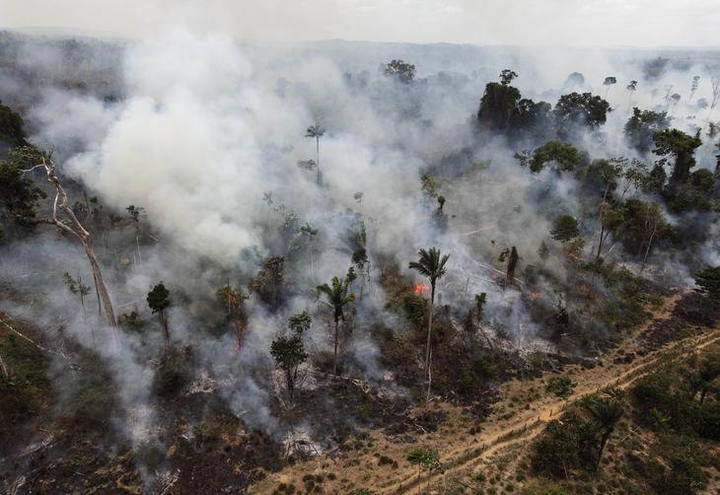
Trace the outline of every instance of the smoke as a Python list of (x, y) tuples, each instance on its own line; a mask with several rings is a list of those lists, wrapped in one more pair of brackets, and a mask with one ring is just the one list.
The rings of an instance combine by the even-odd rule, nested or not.
[[(683, 98), (671, 107), (674, 126), (691, 132), (698, 120), (713, 118), (709, 109), (697, 109), (697, 100), (712, 97), (709, 83), (713, 68), (694, 63), (681, 67), (671, 65), (655, 80), (643, 76), (642, 64), (656, 55), (621, 51), (560, 52), (525, 50), (322, 43), (284, 46), (239, 43), (231, 37), (177, 28), (122, 45), (113, 78), (80, 89), (67, 84), (69, 67), (54, 70), (56, 83), (24, 89), (12, 76), (0, 82), (17, 101), (36, 100), (27, 113), (33, 141), (55, 149), (63, 171), (119, 218), (111, 235), (96, 240), (120, 314), (135, 310), (150, 320), (144, 296), (161, 279), (170, 290), (173, 303), (169, 316), (173, 344), (194, 349), (195, 380), (208, 372), (232, 411), (249, 426), (280, 436), (286, 428), (273, 412), (273, 382), (269, 346), (292, 313), (310, 308), (315, 321), (305, 338), (309, 348), (331, 350), (330, 316), (317, 302), (313, 288), (347, 272), (353, 251), (347, 236), (364, 221), (371, 268), (346, 347), (353, 361), (351, 372), (377, 383), (385, 377), (376, 343), (368, 335), (374, 324), (399, 331), (405, 323), (389, 307), (379, 281), (388, 264), (398, 263), (408, 280), (420, 281), (407, 267), (419, 248), (437, 246), (451, 254), (447, 275), (439, 284), (439, 304), (448, 305), (456, 318), (479, 293), (487, 293), (487, 318), (494, 326), (508, 328), (513, 344), (524, 349), (549, 346), (526, 307), (522, 268), (538, 262), (537, 250), (547, 238), (552, 219), (562, 214), (592, 218), (576, 178), (549, 170), (533, 175), (512, 157), (518, 149), (501, 136), (480, 136), (473, 120), (486, 83), (508, 66), (521, 73), (517, 83), (524, 96), (555, 102), (569, 73), (583, 72), (588, 89), (603, 96), (603, 77), (613, 74), (620, 82), (606, 92), (614, 110), (600, 132), (577, 131), (578, 141), (592, 158), (641, 157), (624, 142), (622, 129), (633, 107), (665, 108), (663, 87), (682, 88)], [(135, 445), (155, 438), (158, 425), (152, 393), (157, 358), (164, 346), (159, 332), (123, 333), (115, 344), (105, 329), (94, 343), (77, 312), (77, 303), (62, 285), (62, 272), (87, 273), (84, 260), (78, 248), (50, 233), (27, 242), (3, 247), (0, 272), (6, 282), (28, 293), (44, 286), (45, 307), (11, 308), (51, 327), (56, 314), (64, 315), (66, 327), (84, 344), (107, 359), (129, 416), (118, 423)], [(218, 310), (215, 292), (232, 276), (231, 283), (246, 286), (268, 256), (287, 255), (288, 303), (274, 315), (253, 297), (247, 302), (248, 327), (240, 350)], [(384, 77), (377, 68), (399, 52), (418, 65), (418, 80), (410, 86)], [(513, 245), (520, 251), (519, 289), (502, 290), (497, 281), (505, 267), (498, 261), (499, 252)], [(326, 130), (319, 143), (321, 185), (314, 171), (298, 167), (298, 160), (317, 159), (316, 140), (304, 137), (308, 126), (318, 123)], [(432, 174), (447, 202), (440, 213), (435, 199), (422, 192), (421, 175)], [(130, 204), (145, 207), (142, 242), (136, 241), (135, 226), (127, 220), (125, 209)], [(653, 259), (674, 273), (689, 274), (683, 261), (659, 251)], [(698, 151), (698, 167), (712, 168), (711, 140)], [(47, 64), (46, 51), (27, 49), (21, 53), (40, 68)], [(298, 234), (296, 227), (308, 223), (319, 232), (311, 242)], [(565, 266), (551, 259), (546, 267), (560, 280), (566, 280)], [(710, 240), (701, 254), (704, 260), (717, 261), (717, 244)], [(703, 75), (693, 101), (687, 96), (693, 74)], [(593, 236), (597, 226), (590, 219), (581, 226)], [(638, 79), (638, 90), (630, 94), (624, 85)], [(548, 283), (544, 300), (553, 300), (553, 287)], [(447, 62), (455, 49), (466, 55)]]

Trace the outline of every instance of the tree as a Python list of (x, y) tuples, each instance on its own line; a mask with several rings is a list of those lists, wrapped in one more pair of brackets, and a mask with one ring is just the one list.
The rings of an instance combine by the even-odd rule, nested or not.
[(720, 266), (714, 267), (707, 267), (695, 275), (695, 282), (698, 287), (697, 292), (698, 292), (706, 296), (715, 303), (720, 303)]
[(564, 216), (557, 217), (553, 223), (550, 233), (552, 238), (561, 242), (566, 242), (571, 240), (579, 235), (578, 221), (570, 215), (562, 215)]
[(671, 119), (666, 112), (657, 112), (649, 110), (644, 110), (634, 107), (632, 116), (629, 118), (624, 127), (624, 133), (628, 143), (641, 153), (646, 153), (650, 151), (653, 145), (653, 137), (656, 132), (669, 128)]
[[(84, 285), (80, 275), (77, 276), (77, 279), (73, 278), (68, 272), (64, 272), (63, 279), (65, 284), (71, 293), (79, 296), (83, 313), (83, 319), (86, 323), (87, 317), (86, 308), (84, 302), (85, 297), (90, 293), (90, 286)], [(94, 331), (91, 329), (93, 344), (95, 339)]]
[(604, 397), (591, 396), (582, 403), (591, 415), (599, 430), (600, 437), (599, 442), (598, 451), (595, 464), (595, 470), (598, 471), (604, 449), (618, 422), (621, 418), (624, 412), (624, 407), (618, 396)]
[(321, 185), (321, 174), (320, 163), (319, 144), (320, 138), (325, 134), (325, 129), (321, 127), (318, 123), (317, 123), (307, 128), (305, 136), (316, 140), (316, 155), (315, 166), (317, 170), (317, 177), (316, 179), (317, 185)]
[(505, 69), (501, 71), (500, 76), (501, 84), (507, 86), (517, 77), (518, 77), (518, 74), (514, 71), (510, 69)]
[(603, 85), (607, 87), (606, 88), (605, 96), (606, 98), (608, 94), (610, 89), (613, 85), (617, 84), (617, 78), (613, 76), (609, 76), (604, 78)]
[(528, 166), (533, 173), (537, 173), (543, 170), (546, 163), (554, 163), (556, 172), (568, 171), (573, 170), (581, 161), (583, 157), (579, 150), (572, 145), (564, 141), (552, 140), (537, 148), (532, 152), (516, 153), (514, 157), (520, 161), (521, 166)]
[(599, 213), (600, 231), (597, 251), (596, 256), (596, 260), (599, 260), (602, 252), (602, 248), (609, 235), (614, 232), (621, 226), (625, 218), (624, 217), (622, 209), (615, 207), (608, 201), (604, 201), (600, 204)]
[(425, 368), (428, 378), (428, 397), (430, 392), (431, 372), (431, 367), (430, 363), (431, 355), (431, 341), (433, 317), (433, 307), (437, 281), (443, 277), (446, 273), (446, 265), (450, 256), (449, 254), (442, 255), (439, 249), (433, 247), (428, 250), (422, 249), (418, 250), (419, 257), (418, 261), (409, 262), (409, 268), (418, 272), (429, 279), (431, 287), (430, 308), (428, 322), (428, 328), (425, 358)]
[(324, 295), (326, 299), (325, 303), (333, 309), (334, 329), (334, 351), (333, 374), (338, 375), (338, 356), (339, 334), (339, 325), (340, 321), (345, 321), (345, 316), (344, 309), (347, 304), (352, 303), (355, 299), (355, 295), (349, 289), (351, 280), (345, 277), (341, 278), (336, 276), (331, 280), (331, 284), (324, 284), (317, 287), (318, 296)]
[(166, 310), (170, 307), (171, 303), (169, 296), (169, 292), (162, 281), (151, 289), (146, 298), (148, 306), (152, 309), (153, 314), (157, 313), (163, 330), (166, 342), (169, 344), (170, 338)]
[(57, 175), (55, 164), (50, 153), (44, 153), (30, 146), (26, 146), (20, 149), (17, 156), (21, 157), (24, 162), (35, 162), (36, 164), (22, 172), (27, 173), (38, 168), (44, 169), (48, 180), (55, 190), (55, 196), (51, 216), (38, 220), (37, 223), (44, 223), (56, 226), (61, 232), (69, 234), (80, 242), (89, 260), (96, 288), (109, 324), (113, 328), (118, 327), (110, 295), (104, 280), (100, 266), (94, 251), (90, 232), (80, 222), (69, 204), (68, 196)]
[(233, 322), (235, 328), (237, 344), (240, 348), (242, 341), (243, 331), (245, 327), (245, 317), (243, 309), (243, 304), (250, 296), (239, 287), (235, 287), (231, 286), (229, 280), (226, 285), (218, 289), (216, 293), (221, 303), (226, 309), (227, 315)]
[(290, 329), (292, 330), (292, 335), (288, 336), (280, 336), (272, 342), (270, 352), (275, 362), (277, 368), (283, 371), (284, 376), (290, 400), (293, 400), (298, 378), (299, 367), (306, 361), (308, 356), (305, 351), (302, 336), (304, 331), (308, 329), (311, 323), (311, 318), (308, 312), (304, 312), (291, 316), (288, 321)]
[(574, 92), (573, 93), (562, 95), (558, 101), (554, 109), (554, 114), (558, 123), (563, 127), (569, 124), (578, 124), (592, 128), (596, 128), (606, 122), (608, 112), (612, 111), (608, 102), (599, 96), (594, 96), (588, 92), (582, 94)]
[(402, 83), (409, 84), (414, 80), (416, 69), (415, 65), (411, 64), (399, 59), (395, 59), (384, 65), (384, 75), (395, 78)]
[[(428, 471), (429, 475), (436, 469), (439, 467), (439, 453), (436, 449), (422, 448), (418, 447), (410, 450), (405, 458), (411, 463), (418, 467), (418, 479), (420, 476), (421, 470), (424, 469)], [(428, 475), (428, 490), (429, 492), (430, 477)]]
[(687, 182), (690, 175), (690, 169), (695, 166), (694, 152), (702, 143), (698, 135), (693, 137), (677, 129), (665, 129), (654, 133), (653, 138), (655, 146), (654, 153), (662, 157), (659, 161), (663, 165), (667, 160), (666, 156), (675, 156), (675, 160), (670, 180), (671, 194), (679, 186)]
[(517, 104), (521, 97), (520, 91), (509, 84), (517, 74), (506, 69), (500, 74), (501, 83), (491, 82), (487, 84), (482, 98), (477, 116), (479, 122), (482, 127), (490, 130), (501, 131), (506, 130), (510, 125), (517, 110)]
[(257, 294), (263, 302), (275, 310), (280, 306), (281, 293), (283, 287), (285, 258), (282, 256), (273, 256), (266, 259), (263, 263), (257, 275), (249, 285), (250, 290)]

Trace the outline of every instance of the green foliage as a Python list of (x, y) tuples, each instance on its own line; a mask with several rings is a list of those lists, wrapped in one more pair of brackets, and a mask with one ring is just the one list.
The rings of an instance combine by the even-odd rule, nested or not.
[(295, 389), (299, 366), (303, 364), (307, 359), (308, 355), (305, 351), (302, 339), (299, 333), (291, 336), (281, 336), (274, 340), (271, 344), (270, 352), (275, 362), (276, 367), (284, 372), (286, 383), (290, 397), (293, 398)]
[(419, 325), (424, 321), (427, 314), (428, 307), (428, 303), (426, 299), (418, 295), (411, 293), (407, 293), (403, 299), (403, 307), (409, 319)]
[(37, 214), (37, 203), (42, 199), (47, 198), (46, 194), (22, 173), (24, 163), (12, 156), (8, 160), (0, 161), (0, 208), (7, 218), (21, 226), (32, 226)]
[(547, 386), (547, 390), (557, 396), (562, 398), (566, 398), (570, 396), (574, 390), (575, 384), (570, 377), (564, 375), (562, 376), (555, 376), (549, 379)]
[(317, 286), (317, 291), (318, 297), (325, 296), (326, 302), (333, 308), (334, 314), (334, 318), (336, 323), (341, 320), (344, 321), (345, 319), (344, 309), (346, 305), (355, 301), (355, 295), (350, 290), (350, 280), (345, 277), (341, 278), (337, 277), (333, 277), (330, 285), (324, 284)]
[(520, 493), (523, 495), (571, 495), (571, 493), (568, 489), (553, 481), (546, 478), (536, 478), (531, 480), (525, 485)]
[(430, 280), (432, 293), (431, 297), (434, 298), (435, 286), (438, 279), (445, 275), (446, 271), (446, 265), (450, 257), (449, 253), (443, 256), (438, 248), (433, 247), (428, 250), (422, 249), (418, 250), (419, 257), (418, 261), (409, 262), (409, 268), (418, 272)]
[(288, 320), (288, 324), (291, 330), (297, 335), (301, 335), (310, 328), (312, 322), (312, 318), (307, 310), (304, 310), (303, 312), (290, 316)]
[(562, 242), (566, 242), (571, 240), (579, 235), (578, 221), (573, 217), (566, 214), (555, 219), (550, 232), (552, 238)]
[(505, 130), (509, 128), (513, 119), (513, 115), (517, 112), (517, 106), (520, 99), (521, 95), (518, 89), (512, 86), (505, 84), (492, 82), (487, 84), (480, 105), (477, 117), (481, 126), (490, 130), (501, 131)]
[(504, 69), (503, 71), (502, 69), (500, 76), (501, 84), (502, 84), (506, 86), (510, 84), (518, 75), (516, 72), (510, 69)]
[(400, 82), (407, 84), (411, 83), (415, 77), (416, 69), (415, 65), (406, 62), (402, 60), (395, 59), (384, 65), (384, 75), (395, 78)]
[[(30, 419), (33, 414), (49, 396), (51, 389), (50, 382), (47, 374), (50, 361), (38, 348), (13, 333), (0, 334), (0, 356), (7, 367), (8, 377), (0, 371), (0, 438), (0, 442), (4, 441), (3, 436), (19, 425)], [(0, 330), (5, 330), (1, 324)]]
[(148, 294), (146, 299), (148, 305), (152, 310), (153, 313), (160, 313), (165, 311), (170, 305), (169, 292), (162, 282), (155, 285)]
[(695, 275), (695, 282), (698, 287), (697, 291), (702, 294), (707, 296), (711, 300), (716, 303), (720, 303), (720, 266), (714, 267), (707, 267)]
[(676, 186), (680, 184), (684, 184), (688, 181), (691, 169), (696, 163), (693, 156), (695, 149), (699, 147), (702, 143), (699, 136), (691, 136), (677, 129), (665, 129), (654, 133), (653, 138), (655, 146), (654, 153), (661, 157), (660, 163), (664, 164), (667, 160), (667, 156), (675, 156), (675, 161), (670, 179), (670, 184)]
[(438, 198), (439, 192), (440, 184), (438, 180), (427, 174), (421, 174), (421, 189), (423, 193), (429, 198)]
[(514, 157), (520, 161), (521, 166), (528, 166), (531, 171), (535, 173), (542, 171), (545, 165), (550, 162), (555, 163), (555, 170), (559, 172), (572, 170), (579, 165), (583, 157), (577, 148), (566, 142), (556, 140), (552, 140), (537, 148), (531, 153), (516, 153)]
[(532, 447), (531, 464), (534, 473), (554, 478), (566, 478), (572, 470), (578, 469), (592, 470), (595, 464), (596, 455), (593, 449), (596, 442), (596, 435), (597, 431), (593, 423), (584, 419), (575, 411), (568, 412), (559, 420), (549, 422), (545, 430)]
[(426, 470), (433, 470), (439, 466), (439, 452), (435, 449), (416, 447), (407, 452), (406, 460)]
[(561, 126), (565, 126), (569, 124), (577, 124), (584, 125), (591, 128), (595, 128), (605, 123), (607, 118), (607, 113), (611, 111), (610, 104), (605, 100), (598, 96), (594, 96), (590, 93), (581, 93), (575, 92), (561, 96), (554, 109), (554, 113), (557, 123)]
[(0, 140), (5, 141), (12, 145), (19, 145), (24, 143), (23, 121), (22, 117), (0, 101)]
[(117, 401), (115, 396), (116, 390), (111, 374), (100, 357), (94, 354), (84, 354), (77, 364), (80, 372), (73, 377), (73, 381), (68, 388), (71, 392), (61, 412), (75, 425), (85, 428), (89, 427), (94, 429), (103, 430), (109, 426), (112, 414), (116, 412)]
[(161, 358), (159, 366), (156, 370), (153, 387), (155, 393), (160, 397), (164, 399), (171, 399), (177, 396), (192, 379), (192, 365), (190, 355), (186, 352), (173, 348), (169, 348)]
[(645, 153), (650, 151), (653, 145), (653, 137), (656, 132), (669, 128), (671, 119), (666, 112), (657, 112), (649, 110), (644, 110), (634, 107), (633, 114), (628, 120), (624, 128), (624, 132), (628, 143), (641, 153)]
[(266, 304), (275, 309), (279, 308), (284, 279), (285, 256), (272, 256), (265, 260), (255, 278), (249, 285), (250, 290), (258, 295), (259, 298)]

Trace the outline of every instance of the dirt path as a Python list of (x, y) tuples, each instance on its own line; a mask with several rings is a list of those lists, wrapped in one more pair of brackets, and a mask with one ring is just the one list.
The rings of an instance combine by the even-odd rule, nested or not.
[[(566, 399), (550, 398), (546, 397), (535, 402), (530, 409), (505, 420), (490, 417), (486, 422), (494, 423), (494, 427), (479, 437), (480, 446), (476, 441), (462, 449), (441, 453), (445, 468), (443, 474), (433, 476), (434, 483), (454, 474), (475, 471), (487, 460), (501, 451), (530, 441), (543, 431), (545, 424), (560, 417), (568, 405), (583, 396), (610, 387), (626, 389), (640, 378), (655, 370), (658, 362), (664, 359), (680, 359), (700, 350), (716, 342), (720, 342), (720, 330), (715, 330), (703, 334), (692, 336), (672, 343), (628, 364), (617, 364), (605, 367), (580, 370), (571, 375), (576, 385), (571, 396)], [(631, 349), (637, 345), (637, 337), (654, 323), (669, 318), (676, 303), (682, 295), (678, 294), (667, 299), (651, 320), (637, 329), (614, 354), (621, 350)], [(406, 476), (402, 481), (383, 488), (381, 493), (390, 494), (408, 493), (417, 488), (419, 484), (427, 482), (427, 477), (418, 478), (417, 472), (408, 471)], [(543, 386), (536, 380), (508, 384), (507, 394), (511, 394), (520, 387)], [(502, 403), (506, 403), (511, 398), (506, 396)]]

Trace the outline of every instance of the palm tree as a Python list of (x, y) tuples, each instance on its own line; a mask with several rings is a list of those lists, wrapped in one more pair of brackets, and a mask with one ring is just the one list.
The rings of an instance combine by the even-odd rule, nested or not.
[(422, 275), (429, 279), (431, 287), (430, 307), (426, 349), (425, 370), (428, 375), (428, 394), (429, 396), (430, 378), (430, 362), (431, 340), (433, 317), (433, 307), (437, 281), (447, 272), (445, 266), (449, 258), (449, 254), (442, 255), (439, 249), (434, 247), (429, 250), (422, 249), (418, 250), (419, 258), (417, 262), (410, 262), (409, 268), (417, 271)]
[(321, 183), (320, 161), (319, 154), (319, 143), (320, 137), (324, 136), (325, 130), (317, 123), (307, 128), (305, 136), (306, 137), (314, 138), (316, 141), (316, 155), (317, 179), (317, 184), (320, 185)]
[(619, 395), (611, 392), (607, 398), (603, 397), (591, 396), (585, 404), (586, 408), (593, 418), (600, 430), (600, 442), (598, 454), (595, 467), (596, 472), (598, 470), (604, 449), (616, 425), (621, 418), (624, 412), (624, 407)]
[(322, 301), (334, 310), (334, 356), (333, 373), (337, 376), (337, 364), (339, 333), (339, 321), (345, 321), (344, 310), (345, 305), (354, 301), (355, 297), (354, 293), (349, 291), (350, 280), (347, 278), (338, 278), (336, 275), (331, 281), (331, 285), (324, 284), (317, 287), (318, 296), (325, 295), (326, 301)]

